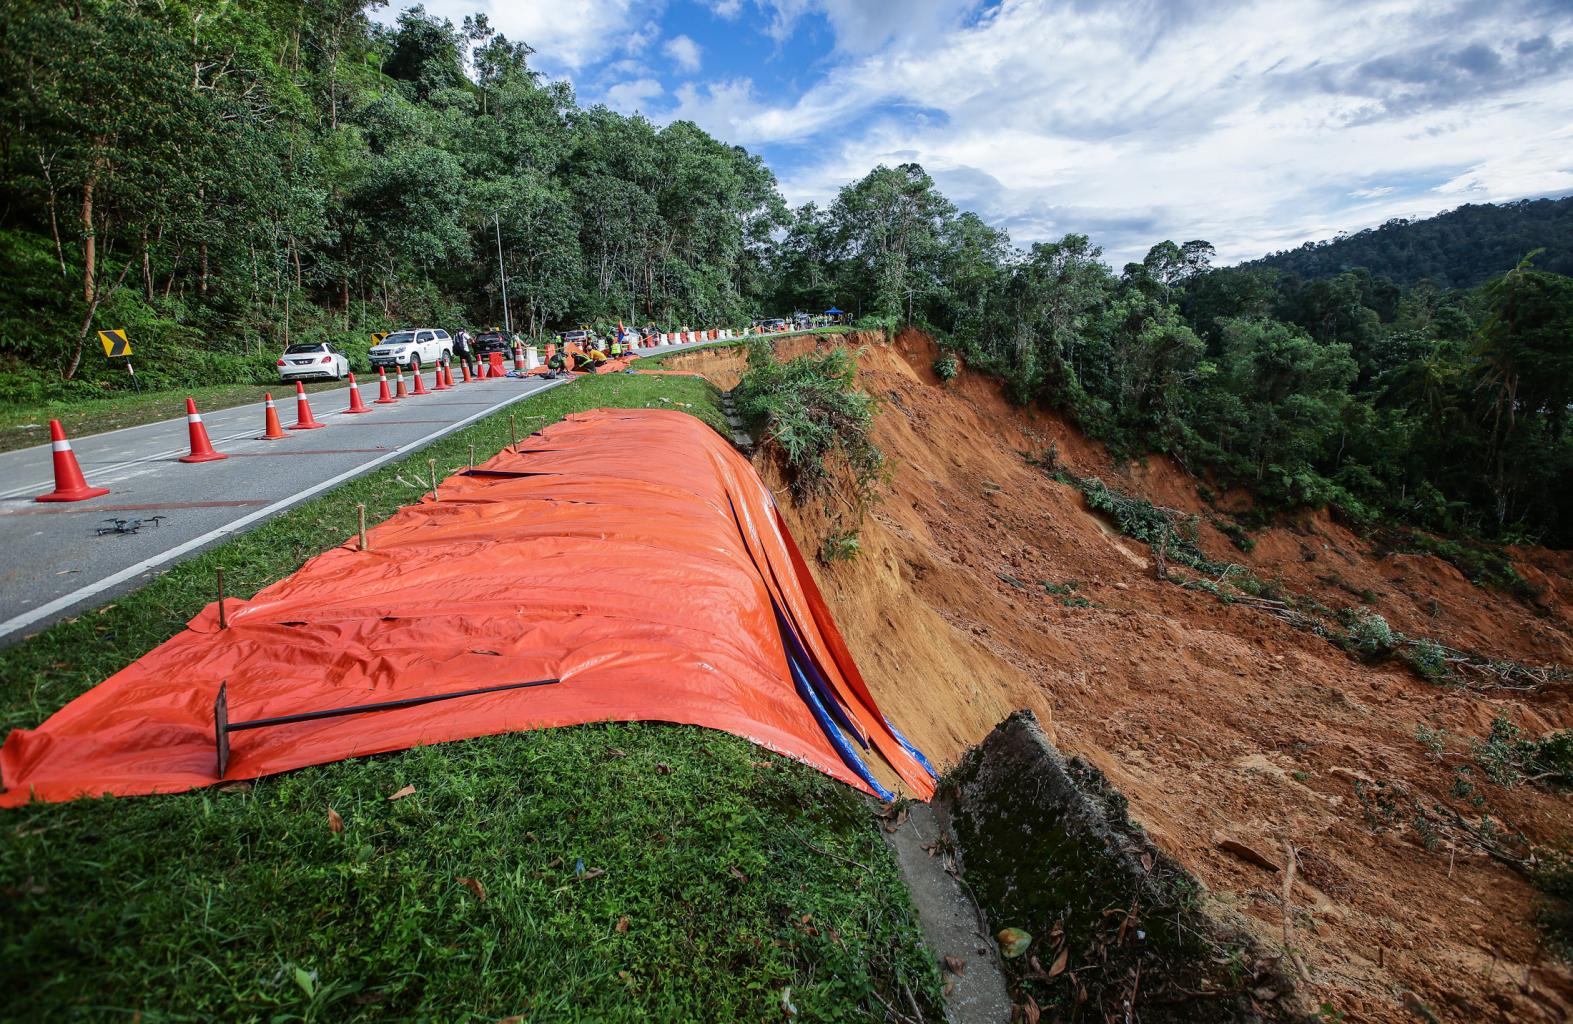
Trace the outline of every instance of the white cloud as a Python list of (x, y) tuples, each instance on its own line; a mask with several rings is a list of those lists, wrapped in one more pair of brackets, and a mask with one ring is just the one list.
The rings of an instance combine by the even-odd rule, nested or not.
[(686, 35), (678, 35), (667, 41), (663, 47), (663, 52), (677, 63), (679, 69), (685, 72), (694, 72), (700, 68), (701, 48), (694, 40)]
[(630, 114), (647, 109), (650, 100), (663, 96), (664, 90), (660, 83), (652, 78), (647, 77), (616, 84), (606, 90), (603, 99), (607, 106), (622, 113)]
[[(902, 3), (838, 0), (706, 0), (717, 16), (755, 18), (753, 27), (778, 41), (777, 55), (795, 76), (785, 86), (769, 66), (756, 80), (733, 65), (713, 79), (696, 42), (684, 35), (665, 42), (666, 60), (652, 61), (668, 0), (592, 0), (547, 6), (543, 0), (434, 0), (427, 7), (456, 22), (479, 5), (506, 34), (536, 47), (539, 67), (572, 74), (618, 109), (640, 109), (657, 120), (691, 119), (726, 141), (764, 150), (791, 201), (824, 200), (880, 162), (922, 162), (956, 203), (1008, 228), (1019, 244), (1082, 230), (1104, 245), (1116, 266), (1163, 238), (1212, 240), (1225, 260), (1243, 259), (1398, 216), (1426, 215), (1451, 206), (1573, 189), (1573, 7), (1556, 0), (1240, 0), (1216, 5), (1190, 0), (908, 0)], [(696, 79), (665, 93), (657, 89), (679, 71)]]
[[(460, 24), (466, 14), (485, 13), (492, 27), (515, 41), (523, 41), (538, 51), (535, 59), (547, 67), (576, 70), (625, 53), (639, 53), (659, 36), (659, 24), (651, 24), (664, 6), (661, 0), (570, 0), (566, 2), (547, 2), (543, 0), (424, 0), (428, 13)], [(390, 7), (376, 16), (390, 23), (409, 2), (396, 0)]]
[[(844, 55), (791, 103), (766, 103), (747, 79), (705, 84), (678, 92), (678, 112), (732, 142), (756, 146), (801, 142), (811, 157), (781, 173), (789, 201), (823, 200), (879, 162), (922, 162), (957, 203), (1007, 227), (1023, 243), (1083, 230), (1105, 244), (1116, 266), (1163, 238), (1209, 238), (1230, 261), (1399, 216), (1427, 215), (1456, 204), (1573, 189), (1568, 125), (1573, 123), (1573, 14), (1542, 5), (1533, 17), (1511, 3), (1489, 8), (1408, 0), (1191, 5), (1137, 1), (1093, 6), (1069, 0), (1006, 0), (997, 7), (930, 25), (927, 37), (896, 32), (870, 52)], [(802, 18), (809, 0), (774, 4), (777, 19)], [(814, 4), (840, 32), (853, 16), (831, 17), (829, 0)]]

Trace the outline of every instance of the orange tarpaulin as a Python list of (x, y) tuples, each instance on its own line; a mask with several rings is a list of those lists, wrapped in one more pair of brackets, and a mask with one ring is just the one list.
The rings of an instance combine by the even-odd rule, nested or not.
[(249, 599), (226, 602), (228, 629), (219, 630), (216, 604), (208, 606), (178, 635), (60, 710), (35, 730), (15, 730), (0, 749), (0, 806), (104, 794), (130, 795), (187, 790), (217, 782), (214, 697), (225, 683), (229, 721), (253, 720), (545, 679), (561, 682), (389, 710), (233, 732), (226, 779), (250, 778), (334, 760), (495, 733), (612, 720), (666, 721), (726, 729), (868, 792), (878, 788), (852, 746), (873, 746), (916, 796), (933, 793), (929, 768), (877, 709), (763, 483), (746, 460), (699, 420), (672, 410), (596, 410), (557, 424), (475, 469), (444, 479), (437, 490), (369, 532), (370, 552), (350, 540)]

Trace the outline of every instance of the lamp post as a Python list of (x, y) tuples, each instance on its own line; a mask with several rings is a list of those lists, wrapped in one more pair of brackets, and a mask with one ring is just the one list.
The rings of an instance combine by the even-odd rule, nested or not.
[(512, 338), (511, 318), (508, 301), (506, 273), (503, 260), (503, 252), (500, 233), (500, 222), (498, 213), (494, 212), (494, 226), (498, 248), (499, 270), (505, 321), (505, 331), (509, 338)]

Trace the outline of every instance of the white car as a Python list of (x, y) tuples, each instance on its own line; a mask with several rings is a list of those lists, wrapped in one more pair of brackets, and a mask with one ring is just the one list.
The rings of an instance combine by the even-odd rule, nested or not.
[(391, 367), (431, 366), (450, 358), (453, 350), (453, 341), (445, 330), (421, 327), (403, 330), (388, 334), (380, 343), (369, 350), (369, 356), (372, 367)]
[(280, 380), (284, 382), (305, 379), (341, 379), (350, 372), (350, 363), (346, 356), (326, 343), (290, 345), (276, 363)]

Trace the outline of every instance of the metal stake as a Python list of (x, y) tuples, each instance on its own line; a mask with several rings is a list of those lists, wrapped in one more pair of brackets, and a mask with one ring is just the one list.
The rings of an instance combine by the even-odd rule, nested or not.
[(517, 437), (516, 418), (515, 413), (510, 413), (510, 430), (512, 438), (512, 447), (516, 454), (518, 441)]
[(364, 502), (357, 504), (358, 516), (359, 550), (363, 552), (369, 550), (369, 546), (366, 529), (366, 510)]
[(469, 447), (470, 455), (469, 462), (469, 466), (472, 470), (475, 465), (475, 445), (471, 444)]
[(432, 496), (434, 500), (438, 500), (437, 483), (437, 479), (435, 473), (435, 459), (429, 459), (428, 462), (431, 475), (432, 485)]
[(223, 630), (227, 629), (227, 620), (225, 606), (226, 597), (225, 592), (223, 567), (219, 566), (216, 570), (218, 601), (218, 612), (219, 628)]

